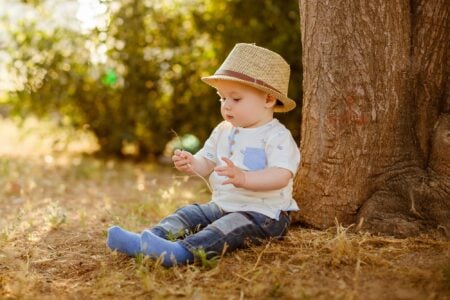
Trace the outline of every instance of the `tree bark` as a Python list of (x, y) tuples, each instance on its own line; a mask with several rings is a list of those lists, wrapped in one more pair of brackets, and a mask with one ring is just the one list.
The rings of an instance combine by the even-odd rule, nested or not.
[(302, 133), (301, 148), (302, 162), (295, 181), (295, 197), (301, 209), (295, 216), (295, 220), (321, 229), (335, 225), (335, 219), (344, 224), (358, 223), (358, 228), (401, 236), (411, 235), (428, 228), (449, 228), (450, 212), (450, 117), (444, 113), (449, 109), (447, 89), (448, 85), (448, 7), (445, 0), (417, 1), (396, 0), (392, 1), (314, 1), (300, 0), (302, 38), (303, 86)]

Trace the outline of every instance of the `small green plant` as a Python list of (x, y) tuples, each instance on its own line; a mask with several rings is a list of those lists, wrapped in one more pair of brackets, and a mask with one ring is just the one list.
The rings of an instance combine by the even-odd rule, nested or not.
[(168, 232), (167, 237), (168, 240), (174, 242), (179, 238), (184, 236), (184, 231), (182, 230), (178, 231), (180, 232), (174, 233), (171, 231)]
[(167, 239), (171, 241), (176, 241), (181, 238), (184, 238), (193, 234), (199, 231), (199, 227), (192, 229), (186, 229), (184, 230), (182, 229), (175, 233), (174, 233), (171, 231), (168, 232)]
[(139, 280), (143, 289), (148, 292), (152, 291), (156, 289), (156, 284), (154, 278), (154, 274), (150, 271), (148, 267), (143, 266), (139, 266), (136, 270), (135, 276), (136, 274), (136, 276)]
[(218, 262), (219, 262), (220, 256), (213, 256), (210, 258), (208, 258), (208, 253), (206, 253), (203, 249), (199, 249), (194, 251), (193, 252), (195, 259), (195, 261), (203, 268), (207, 269), (211, 269), (217, 266)]
[(51, 229), (57, 229), (61, 227), (66, 221), (66, 215), (64, 212), (64, 210), (55, 203), (53, 203), (48, 207), (48, 212), (47, 221)]
[(144, 262), (145, 255), (142, 253), (137, 253), (139, 254), (135, 255), (134, 260), (136, 266), (143, 266)]
[(153, 259), (149, 256), (142, 253), (139, 253), (134, 256), (134, 262), (136, 270), (139, 271), (140, 269), (144, 269), (149, 270), (151, 266), (152, 267), (155, 268), (161, 265), (164, 257), (162, 255), (155, 260)]
[(134, 256), (134, 268), (136, 277), (139, 281), (144, 291), (149, 292), (154, 291), (158, 289), (157, 278), (158, 274), (161, 269), (163, 257), (161, 256), (155, 260), (148, 256), (141, 253)]

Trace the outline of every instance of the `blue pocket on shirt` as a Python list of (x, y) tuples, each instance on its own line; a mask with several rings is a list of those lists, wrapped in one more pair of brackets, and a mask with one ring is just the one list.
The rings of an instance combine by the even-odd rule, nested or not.
[(248, 169), (253, 171), (258, 170), (260, 170), (266, 168), (267, 164), (267, 160), (265, 150), (262, 148), (258, 148), (248, 147), (245, 149), (243, 163)]

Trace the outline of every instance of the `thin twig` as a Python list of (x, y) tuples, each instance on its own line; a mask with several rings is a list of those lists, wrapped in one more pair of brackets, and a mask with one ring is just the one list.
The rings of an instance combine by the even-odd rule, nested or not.
[[(208, 188), (211, 193), (213, 193), (211, 186), (209, 184), (208, 180), (205, 178), (200, 174), (194, 170), (191, 164), (188, 164), (188, 166), (193, 173), (200, 178), (201, 178)], [(183, 151), (185, 151), (185, 148), (182, 140), (176, 132), (175, 130), (171, 129), (175, 136), (178, 140), (180, 144), (182, 152)]]
[(268, 242), (265, 247), (260, 253), (258, 256), (257, 260), (255, 264), (252, 269), (252, 271), (256, 270), (257, 267), (259, 263), (264, 252), (269, 248), (270, 244), (270, 242)]
[(200, 174), (194, 170), (190, 164), (188, 164), (188, 165), (193, 173), (197, 175), (198, 177), (202, 179), (208, 188), (211, 193), (213, 193), (211, 186), (209, 184), (207, 179), (205, 178)]
[(249, 282), (253, 281), (245, 277), (244, 276), (232, 271), (233, 274), (238, 277), (248, 282)]

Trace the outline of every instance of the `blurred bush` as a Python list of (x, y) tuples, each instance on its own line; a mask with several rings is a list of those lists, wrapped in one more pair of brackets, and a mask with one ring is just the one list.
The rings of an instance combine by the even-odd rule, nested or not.
[[(13, 40), (6, 48), (11, 58), (9, 70), (14, 77), (19, 79), (19, 89), (10, 95), (9, 105), (16, 116), (25, 116), (31, 113), (41, 116), (55, 116), (65, 125), (88, 128), (94, 133), (104, 154), (124, 156), (124, 148), (133, 145), (135, 155), (145, 157), (162, 155), (167, 143), (174, 138), (173, 130), (181, 136), (190, 133), (205, 141), (212, 128), (221, 120), (218, 98), (213, 89), (201, 82), (200, 77), (212, 74), (237, 42), (249, 42), (278, 51), (291, 65), (292, 73), (290, 91), (290, 97), (298, 100), (299, 107), (301, 93), (300, 40), (298, 0), (278, 1), (260, 0), (256, 6), (254, 1), (236, 0), (221, 1), (207, 0), (180, 0), (162, 1), (123, 0), (119, 1), (102, 1), (107, 5), (108, 23), (105, 28), (96, 28), (87, 33), (80, 32), (63, 27), (57, 27), (50, 31), (42, 29), (37, 20), (23, 20), (15, 26), (6, 24)], [(277, 116), (292, 130), (295, 138), (299, 141), (300, 108), (291, 113)], [(107, 59), (92, 59), (102, 55)]]

